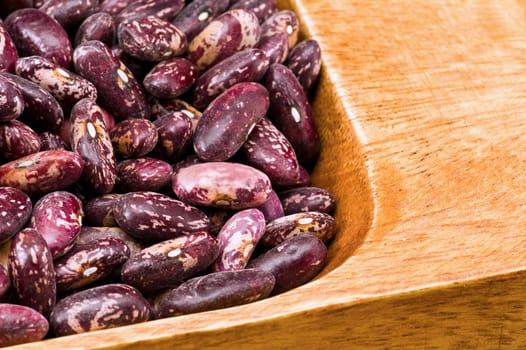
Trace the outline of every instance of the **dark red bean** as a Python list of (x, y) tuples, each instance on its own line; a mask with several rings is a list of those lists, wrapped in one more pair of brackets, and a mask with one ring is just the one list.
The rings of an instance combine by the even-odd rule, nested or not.
[(25, 107), (24, 102), (24, 98), (22, 93), (14, 83), (8, 79), (0, 75), (0, 101), (3, 101), (0, 105), (0, 122), (6, 122), (18, 118), (22, 113)]
[(39, 8), (39, 10), (44, 12), (55, 19), (66, 31), (71, 32), (77, 29), (77, 28), (84, 19), (96, 12), (99, 4), (99, 0), (46, 0)]
[(144, 18), (148, 16), (154, 16), (163, 20), (170, 21), (183, 9), (185, 1), (183, 0), (139, 0), (141, 1), (136, 1), (128, 5), (119, 12), (115, 17), (116, 24), (118, 24), (126, 20), (134, 20)]
[(99, 12), (105, 12), (110, 14), (110, 15), (114, 16), (118, 15), (121, 11), (135, 3), (144, 3), (147, 1), (145, 0), (102, 0), (99, 6)]
[(183, 112), (175, 111), (176, 112), (171, 112), (160, 117), (153, 122), (157, 129), (158, 135), (158, 141), (156, 146), (151, 155), (171, 163), (180, 158), (186, 151), (191, 142), (192, 132), (192, 123), (190, 118)]
[(0, 303), (0, 347), (10, 346), (42, 340), (48, 332), (49, 328), (49, 324), (46, 318), (41, 314), (32, 308), (16, 304)]
[(268, 58), (270, 64), (279, 63), (285, 62), (288, 56), (289, 52), (288, 41), (289, 37), (287, 33), (279, 31), (271, 35), (261, 37), (260, 42), (259, 40), (258, 48), (265, 53)]
[(84, 208), (84, 221), (87, 225), (96, 226), (104, 226), (108, 227), (117, 226), (113, 214), (113, 210), (121, 194), (109, 193), (111, 194), (106, 194), (95, 197), (85, 203)]
[(44, 132), (39, 135), (40, 139), (40, 151), (53, 150), (65, 150), (67, 146), (66, 145), (60, 137), (59, 135), (52, 133), (48, 132)]
[(77, 237), (75, 243), (80, 245), (81, 244), (85, 244), (95, 240), (112, 237), (121, 240), (126, 243), (130, 252), (130, 256), (133, 256), (139, 253), (144, 248), (144, 244), (140, 242), (140, 241), (129, 235), (123, 230), (118, 227), (97, 227), (83, 226), (80, 233)]
[(321, 68), (321, 49), (317, 41), (313, 39), (309, 39), (300, 42), (292, 48), (287, 59), (286, 64), (296, 76), (306, 93), (309, 93), (317, 79)]
[(118, 191), (123, 192), (146, 191), (159, 191), (166, 187), (170, 184), (172, 173), (172, 166), (168, 163), (159, 159), (147, 158), (126, 159), (117, 164), (117, 173), (118, 181), (116, 186)]
[(236, 9), (245, 9), (250, 11), (254, 13), (258, 19), (261, 24), (263, 22), (272, 15), (277, 12), (277, 7), (276, 0), (241, 0), (236, 2), (229, 7), (229, 10)]
[(229, 4), (229, 0), (193, 0), (187, 4), (179, 14), (173, 19), (172, 23), (178, 28), (186, 34), (188, 41), (190, 41), (197, 35), (215, 18), (227, 9)]
[(266, 222), (269, 222), (277, 218), (284, 216), (284, 210), (278, 194), (273, 190), (270, 195), (268, 200), (257, 208), (264, 214)]
[(3, 23), (0, 23), (0, 72), (4, 72), (13, 73), (14, 71), (15, 64), (18, 58), (18, 52), (14, 43), (9, 34), (5, 28)]
[(331, 214), (334, 210), (336, 203), (334, 196), (327, 190), (317, 187), (299, 187), (279, 192), (279, 197), (283, 207), (284, 213), (287, 215), (301, 212), (316, 211)]
[(299, 34), (299, 20), (297, 16), (292, 10), (284, 9), (273, 14), (264, 21), (261, 26), (261, 37), (272, 36), (277, 32), (285, 32), (288, 36), (288, 45), (290, 49), (297, 43)]
[(165, 99), (175, 98), (187, 92), (193, 85), (197, 79), (197, 69), (191, 61), (181, 57), (176, 57), (164, 60), (158, 63), (145, 77), (143, 81), (144, 88), (152, 95), (158, 98)]
[(31, 128), (18, 120), (13, 120), (0, 124), (0, 156), (9, 161), (15, 160), (20, 158), (37, 152), (40, 150), (41, 144), (39, 135)]
[(144, 156), (154, 149), (158, 140), (158, 134), (155, 125), (150, 121), (146, 119), (126, 119), (117, 123), (110, 131), (110, 137), (116, 156), (122, 158), (136, 158)]
[(75, 47), (85, 42), (92, 40), (97, 40), (102, 42), (111, 48), (116, 42), (116, 26), (113, 18), (108, 12), (97, 12), (86, 18), (80, 25), (76, 33), (74, 40)]
[(23, 228), (29, 219), (33, 208), (30, 198), (22, 191), (13, 187), (0, 187), (0, 244), (2, 244), (13, 236), (22, 228)]
[(173, 112), (181, 112), (185, 114), (190, 120), (192, 124), (192, 131), (195, 131), (196, 126), (198, 121), (202, 114), (200, 111), (187, 102), (181, 99), (176, 98), (166, 100), (152, 99), (151, 104), (151, 108), (153, 116), (157, 118)]

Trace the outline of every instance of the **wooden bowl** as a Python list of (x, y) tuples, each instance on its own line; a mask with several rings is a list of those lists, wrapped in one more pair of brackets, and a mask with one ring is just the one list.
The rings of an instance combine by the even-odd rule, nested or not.
[(302, 36), (316, 38), (322, 46), (324, 61), (319, 85), (313, 104), (323, 142), (321, 157), (313, 176), (313, 184), (332, 190), (338, 201), (336, 216), (340, 231), (330, 248), (328, 264), (319, 277), (304, 286), (266, 300), (234, 308), (153, 321), (147, 323), (22, 345), (16, 349), (65, 348), (160, 349), (244, 348), (249, 349), (289, 348), (455, 348), (526, 348), (526, 271), (526, 136), (526, 4), (516, 1), (378, 1), (282, 0), (279, 6), (294, 9), (302, 21)]

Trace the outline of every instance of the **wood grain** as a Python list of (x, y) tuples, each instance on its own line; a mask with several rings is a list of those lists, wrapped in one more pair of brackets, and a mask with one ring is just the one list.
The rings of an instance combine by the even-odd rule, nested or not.
[(328, 266), (316, 280), (293, 291), (249, 305), (42, 342), (16, 347), (20, 349), (35, 349), (45, 345), (54, 348), (168, 349), (237, 348), (255, 349), (284, 348), (323, 349), (336, 346), (357, 349), (475, 349), (526, 348), (526, 171), (526, 4), (519, 1), (321, 1), (294, 0), (280, 2), (281, 7), (291, 7), (301, 16), (303, 36), (318, 39), (323, 49), (324, 64), (314, 107), (324, 146), (313, 179), (315, 184), (332, 190), (337, 196), (339, 233), (330, 250)]

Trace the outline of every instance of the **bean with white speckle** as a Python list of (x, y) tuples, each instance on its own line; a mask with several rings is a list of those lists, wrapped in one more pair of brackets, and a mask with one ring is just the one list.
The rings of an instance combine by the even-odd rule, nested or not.
[(122, 158), (136, 158), (144, 156), (153, 150), (157, 144), (158, 138), (157, 128), (155, 126), (150, 120), (144, 119), (126, 119), (117, 123), (110, 131), (110, 137), (116, 156)]
[(38, 9), (44, 12), (56, 20), (67, 32), (74, 32), (83, 20), (90, 15), (96, 12), (99, 4), (99, 0), (46, 0)]
[(309, 93), (317, 79), (321, 68), (321, 49), (317, 41), (313, 39), (309, 39), (300, 42), (292, 48), (285, 63), (295, 74), (306, 93)]
[(290, 49), (297, 43), (299, 35), (299, 20), (297, 16), (293, 11), (286, 9), (279, 11), (274, 13), (263, 22), (261, 26), (261, 37), (272, 36), (277, 32), (285, 32), (288, 36), (288, 45)]
[(0, 124), (0, 158), (3, 158), (8, 161), (15, 160), (34, 153), (40, 150), (41, 143), (39, 135), (35, 131), (25, 124), (17, 120), (12, 120)]
[(285, 62), (287, 58), (289, 53), (288, 40), (289, 38), (286, 32), (277, 31), (273, 35), (263, 36), (259, 42), (258, 47), (261, 51), (263, 51), (268, 58), (270, 64), (277, 63), (281, 63)]
[(158, 133), (158, 141), (156, 146), (150, 155), (171, 163), (177, 160), (187, 151), (192, 140), (192, 120), (184, 113), (179, 111), (175, 111), (164, 115), (153, 121)]
[(99, 9), (99, 13), (104, 12), (114, 16), (118, 15), (119, 13), (127, 7), (137, 2), (137, 0), (104, 0), (100, 2)]
[(198, 34), (215, 18), (227, 9), (229, 4), (229, 0), (193, 0), (186, 5), (182, 10), (172, 21), (174, 25), (185, 33), (188, 40), (190, 41)]
[(148, 16), (153, 16), (168, 21), (170, 21), (183, 9), (185, 2), (184, 0), (143, 0), (139, 1), (135, 1), (127, 5), (114, 17), (117, 24), (127, 20), (135, 20), (144, 18)]
[(97, 40), (102, 42), (110, 47), (116, 43), (116, 26), (113, 18), (108, 12), (97, 12), (84, 19), (77, 30), (74, 40), (75, 47), (85, 42), (92, 40)]
[(144, 88), (153, 96), (163, 99), (175, 98), (189, 91), (196, 81), (198, 76), (196, 66), (190, 61), (181, 57), (176, 57), (164, 60), (155, 65), (149, 73), (145, 77), (143, 81)]
[(6, 122), (18, 118), (22, 113), (25, 107), (24, 102), (24, 98), (22, 93), (14, 83), (8, 79), (4, 77), (0, 76), (0, 122)]
[(157, 118), (159, 118), (167, 114), (174, 112), (181, 112), (185, 114), (190, 120), (192, 125), (192, 132), (194, 132), (198, 122), (202, 114), (201, 112), (189, 103), (179, 98), (164, 100), (152, 99), (151, 104), (152, 115)]
[(41, 314), (32, 308), (16, 304), (4, 303), (0, 303), (0, 347), (10, 346), (42, 340), (48, 332), (49, 328), (48, 320)]
[(0, 22), (0, 72), (4, 72), (13, 73), (14, 71), (15, 64), (18, 58), (18, 52), (14, 43), (9, 34), (5, 28), (4, 24)]
[(33, 207), (30, 198), (22, 191), (13, 187), (0, 187), (0, 244), (6, 241), (16, 234), (26, 224), (30, 217)]
[(245, 9), (250, 11), (256, 15), (260, 23), (262, 23), (268, 18), (272, 15), (277, 12), (276, 0), (240, 0), (230, 6), (228, 10), (239, 9)]
[(299, 187), (279, 192), (279, 197), (286, 215), (302, 212), (311, 211), (316, 211), (331, 214), (334, 210), (336, 203), (334, 196), (328, 191), (322, 188), (310, 186), (305, 187)]
[(149, 191), (160, 191), (163, 189), (170, 183), (172, 174), (172, 166), (168, 163), (162, 160), (147, 157), (145, 158), (128, 159), (121, 161), (117, 164), (117, 174), (118, 180), (116, 186), (116, 190), (120, 192)]
[(284, 216), (284, 210), (278, 194), (273, 190), (270, 195), (267, 201), (261, 205), (256, 208), (260, 210), (264, 215), (267, 223), (279, 217)]
[(66, 145), (59, 135), (49, 132), (41, 132), (43, 133), (39, 134), (40, 140), (40, 151), (53, 150), (57, 150), (59, 149), (64, 150), (66, 149)]

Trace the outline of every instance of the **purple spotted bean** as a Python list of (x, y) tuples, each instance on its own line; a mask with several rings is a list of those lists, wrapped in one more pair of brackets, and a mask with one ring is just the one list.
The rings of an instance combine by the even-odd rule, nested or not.
[(309, 93), (317, 79), (321, 68), (321, 49), (317, 41), (313, 39), (309, 39), (300, 42), (292, 48), (287, 59), (286, 64), (296, 76), (306, 93)]
[(207, 232), (196, 232), (190, 234), (163, 241), (150, 246), (144, 249), (138, 254), (128, 260), (123, 266), (121, 272), (122, 281), (135, 287), (144, 292), (150, 292), (162, 289), (176, 286), (182, 281), (203, 271), (214, 262), (219, 253), (219, 245), (216, 239)]
[(99, 12), (104, 12), (114, 16), (118, 15), (119, 13), (127, 7), (139, 2), (143, 3), (147, 0), (102, 0), (100, 3), (99, 8)]
[(10, 274), (9, 276), (8, 271), (1, 263), (0, 265), (0, 302), (1, 302), (6, 299), (7, 296), (10, 290), (11, 285), (10, 278)]
[(269, 66), (269, 62), (267, 57), (261, 50), (257, 49), (249, 48), (236, 53), (218, 63), (201, 74), (197, 80), (193, 92), (193, 99), (192, 103), (196, 108), (201, 109), (205, 108), (210, 102), (220, 94), (237, 83), (246, 82), (257, 82), (262, 78)]
[(39, 135), (40, 139), (40, 151), (53, 150), (60, 150), (58, 149), (64, 150), (66, 149), (66, 145), (59, 135), (49, 132), (43, 132)]
[(232, 157), (241, 147), (256, 124), (264, 117), (269, 105), (269, 97), (267, 91), (262, 85), (252, 82), (247, 82), (234, 85), (215, 98), (208, 106), (199, 119), (193, 138), (193, 144), (195, 152), (203, 161), (224, 161)]
[(57, 291), (56, 286), (52, 255), (43, 237), (34, 228), (25, 228), (17, 233), (13, 238), (9, 253), (9, 268), (11, 275), (13, 288), (19, 304), (33, 308), (42, 314), (47, 317), (50, 313), (56, 302)]
[(327, 249), (324, 243), (316, 237), (307, 235), (298, 235), (278, 245), (252, 260), (248, 263), (247, 268), (253, 268), (271, 272), (274, 276), (276, 280), (272, 294), (275, 295), (289, 290), (304, 284), (314, 278), (321, 270), (325, 265), (327, 254)]
[(148, 321), (151, 317), (151, 309), (149, 303), (137, 289), (125, 284), (116, 283), (96, 287), (84, 290), (68, 296), (58, 301), (50, 316), (50, 324), (54, 334), (61, 336), (88, 332), (102, 329), (106, 329)]
[(97, 40), (102, 42), (111, 48), (116, 42), (116, 26), (113, 18), (108, 12), (97, 12), (84, 19), (77, 30), (74, 40), (75, 47), (85, 42), (92, 40)]
[(240, 163), (220, 162), (212, 162), (192, 165), (179, 169), (172, 179), (172, 189), (178, 198), (190, 204), (208, 206), (229, 209), (244, 209), (256, 207), (262, 204), (269, 198), (272, 188), (269, 178), (262, 172), (252, 167)]
[(113, 210), (121, 194), (111, 193), (109, 194), (104, 194), (93, 198), (86, 202), (84, 206), (84, 221), (87, 225), (96, 226), (104, 226), (108, 227), (117, 226), (113, 214)]
[(35, 131), (25, 124), (17, 120), (13, 120), (0, 124), (0, 158), (3, 158), (9, 161), (18, 159), (27, 155), (29, 155), (39, 151), (41, 145), (40, 138)]
[(242, 9), (226, 11), (211, 22), (189, 43), (187, 56), (197, 67), (201, 72), (233, 54), (246, 48), (255, 47), (258, 43), (261, 33), (258, 19), (252, 12)]
[(181, 57), (175, 57), (173, 58), (164, 60), (155, 65), (149, 73), (145, 77), (143, 81), (144, 88), (152, 95), (158, 98), (165, 99), (175, 98), (187, 92), (193, 85), (197, 79), (197, 69), (191, 61)]
[(277, 7), (276, 0), (241, 0), (236, 2), (229, 7), (229, 10), (238, 9), (245, 9), (250, 11), (254, 13), (258, 19), (261, 24), (268, 18), (272, 15), (277, 12)]
[(157, 317), (160, 318), (206, 311), (230, 307), (249, 303), (266, 298), (272, 292), (275, 282), (275, 278), (272, 273), (261, 270), (251, 269), (245, 269), (234, 271), (224, 271), (212, 273), (190, 279), (179, 286), (162, 298), (157, 307)]
[(88, 187), (99, 193), (110, 193), (114, 186), (116, 181), (116, 162), (113, 148), (109, 133), (103, 119), (103, 112), (99, 106), (93, 101), (85, 98), (81, 100), (73, 107), (70, 118), (71, 122), (70, 130), (71, 128), (70, 144), (73, 151), (81, 155), (84, 160), (84, 167), (82, 179), (86, 183)]
[(229, 0), (193, 0), (187, 4), (177, 16), (173, 19), (172, 23), (178, 28), (185, 33), (186, 37), (190, 41), (197, 35), (215, 18), (227, 9), (229, 4)]
[(152, 114), (158, 118), (167, 114), (174, 112), (181, 112), (185, 114), (190, 120), (192, 124), (192, 133), (197, 126), (198, 121), (201, 117), (202, 113), (190, 104), (182, 99), (175, 98), (166, 100), (152, 99), (151, 104)]
[(125, 21), (141, 19), (149, 16), (153, 16), (168, 21), (170, 21), (183, 9), (185, 1), (183, 0), (139, 0), (141, 1), (136, 1), (128, 5), (124, 8), (114, 17), (117, 24)]
[(117, 123), (110, 131), (110, 137), (116, 156), (122, 158), (137, 158), (146, 155), (154, 149), (158, 140), (158, 134), (155, 125), (150, 121), (146, 119), (126, 119)]
[(83, 287), (101, 279), (111, 274), (113, 270), (124, 263), (130, 255), (130, 251), (126, 243), (120, 239), (110, 237), (93, 240), (84, 244), (76, 244), (73, 249), (60, 258), (55, 261), (54, 266), (58, 291), (69, 291)]
[(29, 225), (34, 229), (44, 238), (54, 259), (63, 255), (72, 248), (75, 240), (81, 229), (83, 213), (82, 204), (79, 198), (70, 192), (64, 191), (54, 191), (43, 196), (35, 203)]
[(265, 218), (262, 212), (257, 209), (244, 209), (236, 213), (223, 225), (217, 236), (220, 247), (220, 254), (210, 269), (213, 271), (241, 270), (246, 266), (257, 244), (265, 232)]
[(49, 192), (66, 188), (76, 182), (81, 176), (84, 164), (81, 156), (73, 152), (62, 150), (49, 150), (35, 153), (4, 164), (0, 166), (0, 186), (10, 186), (15, 187), (23, 191), (30, 196), (45, 194)]
[(76, 72), (93, 83), (97, 89), (101, 106), (108, 110), (115, 118), (119, 120), (127, 118), (148, 118), (150, 114), (148, 104), (145, 96), (139, 84), (131, 72), (122, 62), (106, 45), (99, 41), (93, 40), (81, 44), (77, 46), (73, 53), (73, 61)]
[(122, 195), (119, 199), (114, 209), (114, 216), (117, 223), (124, 231), (134, 237), (147, 242), (157, 242), (193, 232), (201, 231), (207, 229), (209, 225), (209, 218), (199, 209), (175, 199), (169, 197), (160, 193), (152, 192), (131, 192)]
[(0, 303), (0, 347), (10, 346), (42, 340), (48, 332), (49, 328), (48, 320), (41, 314), (32, 308), (16, 304), (4, 303)]
[(140, 158), (123, 160), (117, 164), (117, 175), (118, 179), (116, 187), (118, 191), (123, 192), (148, 191), (160, 191), (170, 184), (172, 173), (172, 166), (166, 162), (158, 159), (148, 158)]
[(45, 0), (43, 4), (39, 8), (39, 10), (44, 12), (53, 18), (68, 32), (74, 32), (83, 20), (97, 11), (97, 8), (99, 4), (99, 0)]
[(317, 187), (308, 186), (306, 187), (299, 187), (279, 192), (279, 197), (283, 207), (284, 213), (287, 215), (301, 212), (316, 211), (331, 214), (334, 210), (336, 203), (334, 196), (327, 190)]
[(191, 142), (192, 132), (192, 123), (190, 118), (185, 113), (177, 111), (173, 111), (160, 117), (153, 122), (157, 129), (158, 135), (158, 142), (151, 154), (152, 156), (157, 157), (168, 162), (173, 162), (180, 158), (184, 154)]
[(2, 244), (13, 236), (22, 228), (23, 228), (29, 219), (33, 208), (30, 198), (22, 191), (13, 187), (0, 187), (0, 244)]
[(266, 222), (269, 222), (280, 217), (284, 216), (284, 210), (278, 194), (273, 190), (270, 195), (268, 200), (257, 208), (264, 214)]
[(82, 226), (80, 234), (77, 237), (75, 243), (80, 245), (82, 244), (86, 244), (92, 241), (112, 237), (121, 240), (125, 242), (130, 252), (130, 256), (133, 256), (139, 253), (145, 247), (143, 243), (133, 237), (129, 235), (123, 230), (118, 227), (98, 227)]
[(285, 62), (287, 58), (289, 53), (288, 40), (288, 33), (279, 31), (271, 35), (267, 36), (263, 36), (259, 42), (258, 47), (261, 51), (263, 51), (268, 58), (270, 64), (279, 63)]
[(6, 122), (17, 118), (21, 115), (24, 110), (24, 97), (22, 93), (14, 83), (8, 79), (0, 75), (0, 122)]
[(0, 72), (4, 72), (13, 73), (14, 71), (15, 64), (18, 58), (18, 52), (16, 47), (13, 41), (2, 22), (0, 22)]
[(286, 9), (274, 13), (263, 22), (261, 26), (261, 37), (272, 36), (277, 32), (283, 32), (287, 33), (288, 37), (288, 45), (290, 49), (297, 43), (299, 34), (299, 20), (296, 14), (290, 10)]
[(67, 68), (71, 65), (72, 55), (72, 46), (67, 33), (56, 20), (42, 11), (32, 8), (25, 8), (13, 12), (5, 19), (4, 24), (6, 29), (13, 40), (21, 57), (34, 55), (44, 57), (61, 66)]

